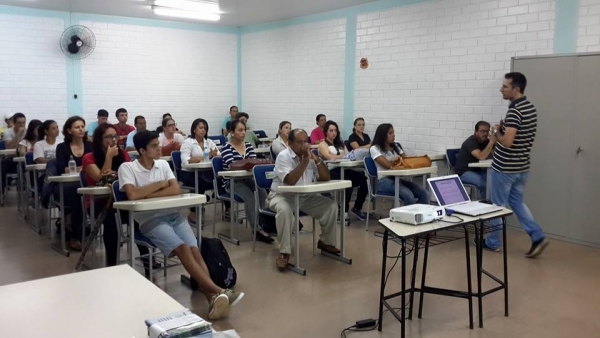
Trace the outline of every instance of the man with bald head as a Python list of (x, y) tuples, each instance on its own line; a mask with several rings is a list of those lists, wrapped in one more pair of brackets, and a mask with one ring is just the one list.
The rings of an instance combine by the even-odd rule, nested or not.
[[(316, 181), (330, 181), (330, 175), (329, 170), (322, 160), (312, 153), (306, 132), (301, 129), (293, 129), (288, 136), (289, 148), (281, 152), (277, 157), (274, 171), (275, 175), (267, 201), (270, 209), (276, 213), (276, 222), (280, 254), (276, 261), (277, 268), (281, 271), (285, 269), (289, 261), (291, 250), (291, 233), (294, 222), (294, 196), (278, 192), (280, 186), (288, 186), (312, 184)], [(318, 219), (322, 229), (318, 245), (320, 250), (333, 254), (339, 254), (339, 250), (334, 245), (336, 241), (335, 232), (338, 210), (338, 206), (332, 199), (319, 195), (305, 195), (299, 197), (300, 211), (314, 218)]]

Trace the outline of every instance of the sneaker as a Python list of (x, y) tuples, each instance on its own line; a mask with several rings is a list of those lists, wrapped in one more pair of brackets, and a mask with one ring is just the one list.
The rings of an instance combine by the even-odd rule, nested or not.
[(528, 258), (534, 258), (540, 255), (545, 249), (548, 245), (549, 244), (549, 240), (548, 239), (544, 237), (544, 238), (536, 242), (532, 243), (532, 245), (529, 251), (524, 255)]
[(234, 306), (243, 298), (245, 294), (242, 292), (237, 292), (233, 290), (229, 289), (225, 289), (224, 293), (227, 295), (229, 302), (229, 307), (233, 307)]
[(218, 294), (213, 296), (210, 301), (209, 310), (209, 316), (208, 314), (209, 319), (214, 320), (218, 319), (228, 310), (229, 306), (229, 300), (227, 296), (223, 290), (222, 292)]
[[(499, 252), (500, 250), (500, 248), (493, 248), (489, 247), (484, 239), (482, 244), (482, 248), (485, 250), (496, 252)], [(473, 241), (473, 242), (477, 247), (478, 245), (478, 238), (474, 238)]]
[(356, 217), (357, 218), (362, 221), (365, 220), (366, 220), (366, 215), (363, 211), (356, 208), (352, 208), (351, 211)]
[(286, 268), (288, 264), (290, 258), (290, 254), (288, 254), (280, 253), (279, 257), (276, 260), (276, 265), (279, 271), (284, 271)]

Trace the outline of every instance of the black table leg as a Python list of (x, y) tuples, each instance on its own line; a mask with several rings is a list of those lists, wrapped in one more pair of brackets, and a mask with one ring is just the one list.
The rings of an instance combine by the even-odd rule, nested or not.
[(384, 297), (385, 285), (385, 281), (386, 263), (387, 259), (388, 239), (389, 232), (386, 228), (383, 235), (383, 250), (382, 267), (381, 282), (380, 293), (379, 308), (378, 327), (378, 331), (382, 332), (382, 325), (383, 307)]
[(413, 265), (411, 276), (410, 294), (409, 303), (409, 312), (408, 319), (412, 321), (413, 305), (414, 293), (415, 287), (415, 283), (417, 268), (418, 260), (419, 242), (419, 238), (415, 236), (414, 243), (413, 252), (414, 256)]
[(469, 324), (470, 330), (474, 328), (473, 319), (473, 315), (472, 292), (471, 270), (470, 255), (470, 249), (469, 236), (468, 227), (464, 225), (465, 235), (465, 250), (466, 254), (467, 276), (467, 289), (469, 297), (468, 296), (469, 318)]
[(422, 272), (421, 289), (420, 297), (419, 306), (418, 318), (422, 318), (422, 312), (424, 297), (424, 292), (422, 291), (425, 287), (425, 283), (427, 266), (428, 259), (429, 241), (429, 237), (428, 235), (425, 241), (425, 246), (424, 259)]
[(480, 222), (479, 224), (475, 223), (475, 235), (477, 239), (477, 245), (476, 249), (477, 253), (477, 273), (478, 295), (477, 293), (478, 301), (479, 323), (479, 327), (483, 329), (483, 321), (482, 298), (483, 298), (482, 291), (482, 263), (483, 257), (482, 259), (483, 243), (483, 232), (484, 222)]
[(506, 225), (507, 227), (506, 217), (502, 217), (503, 223), (503, 258), (504, 280), (504, 285), (505, 307), (505, 316), (507, 317), (509, 316), (508, 297), (508, 279), (507, 256), (507, 240)]
[(401, 319), (402, 317), (401, 326), (401, 338), (405, 338), (406, 324), (406, 266), (406, 239), (402, 237), (402, 250), (401, 248), (402, 254), (402, 264), (401, 271), (402, 271), (401, 275), (402, 280), (401, 281)]

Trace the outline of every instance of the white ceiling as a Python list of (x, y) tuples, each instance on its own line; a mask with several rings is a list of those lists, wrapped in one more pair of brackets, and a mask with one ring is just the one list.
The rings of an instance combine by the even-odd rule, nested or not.
[[(220, 0), (221, 9), (224, 13), (217, 25), (242, 26), (271, 22), (324, 12), (357, 5), (364, 3), (373, 2), (378, 0)], [(166, 20), (166, 17), (157, 17), (150, 9), (150, 5), (154, 2), (151, 0), (0, 0), (0, 5), (5, 5), (84, 13)], [(195, 22), (201, 22), (182, 19), (167, 19), (172, 21)]]

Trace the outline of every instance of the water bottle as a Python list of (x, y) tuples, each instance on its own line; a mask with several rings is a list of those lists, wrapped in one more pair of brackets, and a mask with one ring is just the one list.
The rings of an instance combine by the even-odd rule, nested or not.
[(203, 158), (203, 162), (209, 162), (210, 159), (209, 158), (210, 154), (208, 150), (209, 149), (204, 149)]
[(75, 161), (73, 157), (73, 155), (71, 155), (68, 163), (69, 171), (70, 174), (76, 174), (77, 172), (77, 166)]

